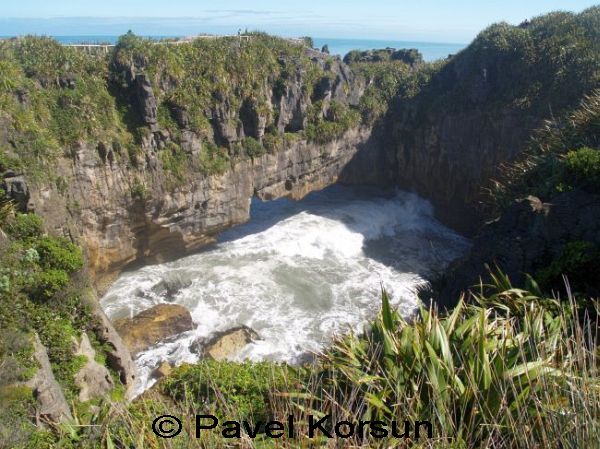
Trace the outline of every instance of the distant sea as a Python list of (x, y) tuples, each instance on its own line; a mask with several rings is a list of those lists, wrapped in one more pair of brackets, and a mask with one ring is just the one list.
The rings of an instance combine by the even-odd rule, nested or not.
[[(413, 41), (377, 40), (333, 38), (314, 38), (314, 46), (320, 49), (323, 45), (327, 44), (331, 54), (339, 55), (343, 57), (351, 50), (361, 50), (380, 49), (389, 47), (398, 49), (403, 48), (417, 48), (423, 55), (425, 60), (430, 61), (446, 57), (451, 54), (455, 54), (467, 46), (467, 44), (419, 42)], [(117, 41), (118, 36), (81, 35), (79, 36), (52, 36), (62, 43), (68, 44), (91, 43), (108, 43), (113, 44)], [(155, 39), (181, 37), (179, 36), (147, 36)]]
[(468, 44), (418, 42), (412, 41), (376, 40), (354, 39), (332, 38), (314, 38), (314, 46), (320, 49), (323, 45), (327, 44), (329, 48), (330, 53), (339, 55), (343, 57), (352, 50), (362, 50), (381, 49), (389, 47), (398, 49), (407, 48), (415, 48), (420, 51), (426, 61), (433, 61), (441, 58), (445, 58), (449, 55), (454, 54), (465, 48)]

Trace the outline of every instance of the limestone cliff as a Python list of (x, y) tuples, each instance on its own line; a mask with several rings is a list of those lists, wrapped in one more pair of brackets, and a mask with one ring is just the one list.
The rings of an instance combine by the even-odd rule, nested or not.
[[(297, 198), (336, 182), (340, 172), (369, 137), (370, 128), (361, 126), (354, 108), (358, 103), (364, 85), (340, 59), (285, 41), (256, 34), (246, 45), (236, 41), (194, 42), (172, 46), (152, 44), (127, 35), (106, 62), (95, 62), (109, 72), (92, 80), (105, 86), (103, 96), (90, 105), (94, 120), (87, 118), (76, 139), (66, 140), (60, 149), (65, 157), (53, 158), (51, 172), (28, 184), (14, 172), (3, 181), (12, 196), (43, 217), (53, 233), (64, 234), (81, 243), (86, 252), (89, 271), (101, 286), (130, 263), (161, 261), (178, 256), (211, 242), (220, 231), (249, 219), (250, 198), (272, 199), (284, 196)], [(51, 121), (79, 106), (72, 98), (83, 83), (90, 83), (89, 72), (65, 73), (59, 68), (57, 85), (41, 76), (31, 96), (40, 91), (57, 95), (58, 109), (52, 104)], [(115, 104), (107, 117), (102, 108), (102, 101)], [(106, 128), (87, 131), (95, 122), (106, 121)], [(182, 64), (167, 59), (176, 55), (190, 58)], [(16, 100), (15, 108), (31, 109), (32, 105)], [(20, 150), (13, 134), (6, 141)], [(67, 49), (53, 49), (62, 55)]]

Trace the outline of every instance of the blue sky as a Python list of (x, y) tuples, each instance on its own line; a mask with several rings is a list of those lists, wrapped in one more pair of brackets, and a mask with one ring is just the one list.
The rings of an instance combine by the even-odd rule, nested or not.
[(0, 0), (0, 36), (30, 33), (62, 35), (106, 35), (121, 34), (130, 29), (139, 34), (182, 35), (203, 32), (224, 34), (237, 32), (238, 28), (258, 29), (285, 36), (311, 35), (321, 37), (331, 37), (412, 40), (439, 42), (468, 42), (483, 28), (492, 23), (503, 20), (513, 23), (553, 10), (580, 11), (599, 2), (599, 0), (408, 0), (305, 0), (290, 2), (278, 0), (223, 0), (217, 1), (187, 0)]

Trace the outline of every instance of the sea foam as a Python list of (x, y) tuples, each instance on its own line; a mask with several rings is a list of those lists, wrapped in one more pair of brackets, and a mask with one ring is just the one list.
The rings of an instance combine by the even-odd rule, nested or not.
[[(334, 186), (298, 202), (280, 200), (267, 203), (253, 201), (251, 222), (223, 233), (218, 244), (200, 253), (168, 263), (150, 266), (122, 275), (100, 302), (111, 319), (132, 316), (159, 303), (166, 302), (181, 304), (190, 310), (196, 328), (172, 341), (160, 344), (141, 354), (136, 361), (139, 371), (138, 393), (152, 385), (150, 373), (161, 362), (166, 360), (174, 364), (197, 361), (197, 356), (188, 347), (199, 338), (240, 325), (252, 327), (262, 339), (248, 345), (235, 359), (268, 359), (295, 363), (308, 353), (321, 351), (334, 335), (352, 330), (359, 331), (379, 310), (381, 285), (390, 293), (394, 304), (406, 316), (417, 306), (415, 291), (431, 275), (468, 248), (468, 242), (436, 221), (430, 204), (416, 195), (404, 192), (384, 193), (371, 190)], [(170, 286), (167, 294), (159, 288), (162, 283)]]

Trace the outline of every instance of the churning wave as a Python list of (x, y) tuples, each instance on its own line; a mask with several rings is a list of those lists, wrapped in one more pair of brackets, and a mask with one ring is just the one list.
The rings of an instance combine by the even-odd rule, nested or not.
[(162, 360), (177, 364), (197, 361), (197, 356), (188, 348), (196, 339), (240, 325), (247, 325), (259, 333), (261, 339), (248, 345), (236, 358), (257, 360), (266, 359), (296, 362), (308, 353), (321, 351), (334, 334), (359, 329), (379, 310), (381, 286), (385, 287), (402, 314), (410, 314), (416, 305), (415, 290), (428, 276), (441, 269), (467, 249), (468, 242), (436, 221), (430, 204), (414, 194), (403, 192), (384, 193), (373, 190), (334, 186), (297, 202), (282, 200), (270, 202), (252, 201), (252, 221), (222, 234), (217, 244), (200, 253), (168, 263), (150, 266), (123, 274), (101, 300), (108, 317), (113, 319), (132, 316), (157, 304), (167, 302), (183, 305), (191, 312), (196, 328), (171, 341), (160, 344), (141, 354), (136, 361), (140, 381), (136, 391), (141, 392), (152, 384), (150, 373)]

